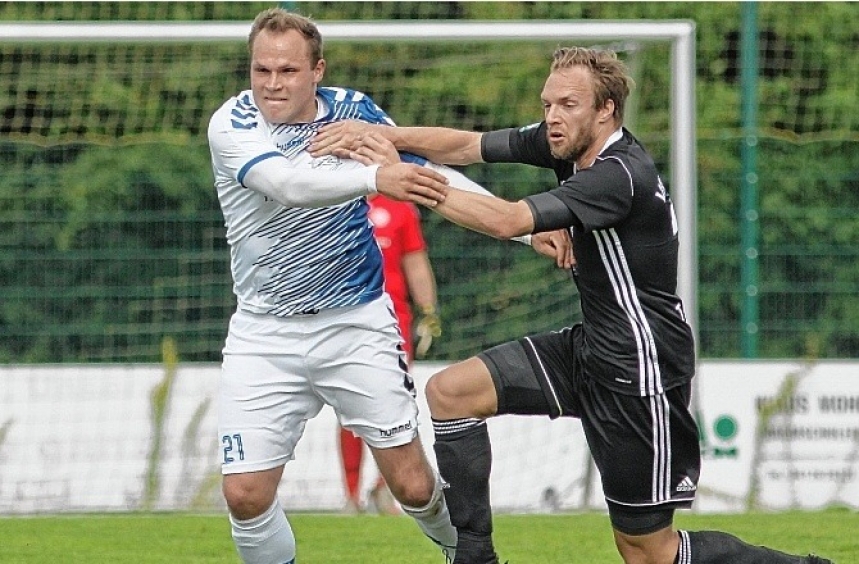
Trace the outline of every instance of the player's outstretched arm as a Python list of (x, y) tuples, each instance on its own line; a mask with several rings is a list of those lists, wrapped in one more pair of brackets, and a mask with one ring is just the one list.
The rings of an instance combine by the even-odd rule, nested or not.
[(467, 228), (490, 236), (498, 239), (507, 240), (529, 234), (534, 230), (534, 220), (529, 205), (523, 201), (512, 202), (496, 197), (450, 188), (445, 199), (432, 209), (450, 221)]
[(314, 208), (339, 204), (377, 191), (399, 200), (410, 200), (425, 206), (431, 207), (444, 198), (447, 187), (447, 179), (442, 175), (418, 165), (400, 162), (398, 153), (392, 148), (394, 159), (390, 159), (391, 165), (383, 161), (366, 162), (367, 167), (342, 171), (338, 170), (298, 169), (290, 167), (286, 159), (272, 157), (258, 162), (240, 179), (243, 186), (261, 193), (287, 207)]
[[(473, 181), (461, 173), (445, 165), (440, 165), (430, 161), (424, 165), (429, 169), (437, 171), (447, 178), (451, 187), (469, 192), (491, 196), (495, 196), (491, 192), (481, 185)], [(531, 235), (525, 235), (514, 237), (510, 239), (526, 245), (531, 245)]]
[(344, 157), (359, 147), (368, 134), (373, 133), (381, 134), (399, 150), (416, 154), (438, 163), (460, 165), (482, 162), (480, 143), (481, 133), (438, 127), (399, 127), (346, 120), (325, 125), (316, 134), (310, 146), (310, 153), (315, 157), (331, 154)]
[(398, 163), (379, 167), (376, 173), (376, 191), (397, 200), (409, 201), (432, 208), (445, 199), (448, 191), (447, 179), (442, 175), (418, 165), (407, 163)]
[(438, 172), (418, 165), (401, 162), (399, 154), (391, 142), (376, 131), (367, 131), (356, 148), (345, 153), (342, 157), (352, 159), (369, 166), (380, 165), (376, 172), (375, 185), (376, 191), (394, 199), (411, 201), (429, 207), (434, 207), (438, 202), (443, 201), (448, 189), (448, 179)]
[[(530, 234), (534, 227), (534, 220), (528, 204), (523, 201), (510, 202), (492, 195), (486, 190), (457, 172), (442, 166), (430, 164), (426, 167), (418, 167), (449, 180), (441, 174), (450, 175), (452, 185), (460, 187), (447, 189), (445, 196), (436, 200), (430, 207), (449, 220), (462, 226), (501, 239), (510, 239)], [(360, 146), (355, 150), (348, 152), (347, 157), (368, 165), (390, 163), (400, 158), (391, 141), (375, 132), (371, 132), (363, 136)], [(423, 203), (412, 195), (405, 199), (418, 203)], [(391, 165), (378, 169), (380, 174)], [(380, 193), (385, 193), (379, 186)]]

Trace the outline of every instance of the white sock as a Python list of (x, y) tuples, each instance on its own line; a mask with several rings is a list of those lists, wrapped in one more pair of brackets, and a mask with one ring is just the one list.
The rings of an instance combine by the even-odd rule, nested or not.
[(270, 508), (260, 516), (247, 520), (238, 520), (230, 515), (233, 539), (240, 557), (245, 564), (295, 564), (296, 544), (292, 529), (277, 498)]
[(435, 488), (429, 502), (424, 507), (416, 508), (402, 505), (403, 511), (414, 518), (420, 529), (435, 543), (440, 547), (448, 562), (453, 562), (457, 543), (457, 531), (451, 523), (449, 512), (442, 489), (442, 482), (440, 476), (436, 475)]

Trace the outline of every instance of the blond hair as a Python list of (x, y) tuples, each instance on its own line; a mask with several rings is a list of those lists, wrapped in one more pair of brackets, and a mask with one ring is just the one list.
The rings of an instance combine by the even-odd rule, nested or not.
[(582, 66), (589, 70), (594, 79), (594, 90), (595, 108), (602, 108), (609, 99), (614, 102), (614, 110), (613, 115), (618, 124), (623, 121), (625, 103), (633, 86), (634, 82), (628, 73), (626, 65), (618, 59), (616, 53), (610, 50), (591, 49), (579, 47), (556, 48), (551, 65), (551, 73), (576, 66)]
[(295, 30), (302, 34), (307, 41), (310, 53), (311, 65), (314, 66), (323, 58), (322, 37), (315, 23), (308, 18), (288, 11), (281, 8), (270, 8), (258, 14), (253, 23), (248, 38), (248, 50), (252, 53), (255, 40), (261, 31), (266, 30), (277, 33), (281, 33), (291, 30)]

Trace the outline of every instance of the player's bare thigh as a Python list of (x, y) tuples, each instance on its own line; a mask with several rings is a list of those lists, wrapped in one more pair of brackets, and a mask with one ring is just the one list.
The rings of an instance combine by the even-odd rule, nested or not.
[(495, 386), (488, 368), (480, 358), (473, 357), (452, 365), (433, 375), (428, 381), (425, 392), (432, 417), (438, 419), (453, 419), (471, 417), (487, 418), (496, 414), (498, 406), (498, 400)]

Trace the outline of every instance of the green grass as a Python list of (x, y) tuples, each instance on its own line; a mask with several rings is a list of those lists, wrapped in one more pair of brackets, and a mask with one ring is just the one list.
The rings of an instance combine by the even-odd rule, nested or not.
[[(223, 515), (151, 514), (102, 515), (0, 518), (0, 562), (6, 564), (235, 564), (239, 562), (231, 541), (227, 519)], [(299, 542), (298, 564), (441, 564), (441, 557), (408, 517), (349, 516), (297, 514), (289, 516)], [(685, 512), (678, 513), (677, 526), (691, 530), (718, 529), (733, 533), (750, 542), (797, 553), (815, 552), (833, 559), (838, 564), (853, 564), (859, 561), (859, 512), (843, 509), (831, 509), (820, 512), (794, 512), (733, 515), (702, 515)], [(581, 563), (586, 564), (616, 564), (620, 562), (614, 548), (607, 517), (598, 513), (567, 515), (500, 515), (495, 517), (496, 543), (501, 557), (515, 564)]]

